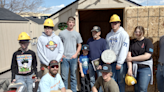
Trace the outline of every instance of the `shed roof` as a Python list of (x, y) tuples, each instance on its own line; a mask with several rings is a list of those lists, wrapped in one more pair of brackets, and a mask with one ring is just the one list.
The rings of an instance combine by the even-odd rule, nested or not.
[(45, 20), (36, 18), (30, 17), (25, 17), (28, 19), (38, 24), (43, 24), (45, 22), (43, 21)]
[(28, 21), (28, 20), (22, 17), (21, 16), (14, 13), (10, 11), (9, 10), (4, 8), (0, 8), (0, 20), (5, 20), (18, 21)]
[[(64, 7), (58, 11), (49, 16), (49, 18), (53, 16), (61, 11), (74, 4), (78, 2), (79, 1), (81, 0), (77, 0), (73, 2), (65, 7)], [(130, 0), (124, 0), (134, 4), (138, 6), (143, 6), (139, 4)]]

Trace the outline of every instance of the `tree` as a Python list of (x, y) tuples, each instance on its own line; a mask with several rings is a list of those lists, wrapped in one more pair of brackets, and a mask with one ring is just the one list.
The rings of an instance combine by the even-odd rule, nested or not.
[(37, 10), (38, 6), (39, 8), (40, 6), (43, 2), (43, 0), (0, 0), (0, 7), (3, 8), (9, 9), (11, 11), (15, 13), (30, 12), (35, 12), (33, 11)]

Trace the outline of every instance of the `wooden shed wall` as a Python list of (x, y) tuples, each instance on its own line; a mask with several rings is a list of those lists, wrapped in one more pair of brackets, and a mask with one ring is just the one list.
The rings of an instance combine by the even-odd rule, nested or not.
[[(17, 38), (18, 40), (18, 36), (21, 32), (25, 32), (30, 33), (29, 30), (29, 26), (28, 21), (0, 21), (0, 43), (1, 41), (0, 50), (0, 73), (5, 71), (9, 69), (10, 69), (12, 57), (13, 53), (20, 47)], [(31, 48), (31, 45), (29, 45), (29, 48)]]
[[(146, 37), (152, 40), (154, 47), (153, 59), (154, 81), (153, 85), (149, 85), (148, 90), (148, 92), (157, 92), (156, 72), (155, 71), (156, 68), (158, 63), (159, 53), (159, 41), (160, 37), (164, 35), (164, 6), (143, 6), (141, 7), (129, 7), (125, 8), (124, 13), (124, 27), (125, 29), (128, 33), (130, 37), (133, 37), (133, 32), (136, 26), (143, 26), (145, 29), (145, 37)], [(126, 91), (133, 91), (133, 87), (127, 86), (126, 89)]]

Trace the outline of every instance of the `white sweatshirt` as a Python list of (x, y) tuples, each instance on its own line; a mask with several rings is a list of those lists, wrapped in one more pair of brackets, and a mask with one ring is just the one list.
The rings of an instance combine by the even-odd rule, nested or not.
[(129, 36), (125, 30), (124, 31), (123, 27), (120, 27), (118, 31), (116, 32), (115, 33), (112, 29), (111, 32), (107, 34), (106, 38), (107, 44), (107, 49), (113, 50), (115, 52), (116, 56), (116, 61), (114, 62), (117, 62), (117, 65), (121, 66), (125, 61), (126, 58), (129, 50)]
[(38, 56), (42, 64), (46, 65), (47, 67), (49, 63), (51, 60), (57, 60), (55, 61), (60, 62), (60, 58), (61, 59), (64, 52), (63, 44), (59, 36), (55, 35), (54, 31), (51, 36), (47, 36), (43, 31), (42, 36), (40, 36), (38, 40), (37, 47)]

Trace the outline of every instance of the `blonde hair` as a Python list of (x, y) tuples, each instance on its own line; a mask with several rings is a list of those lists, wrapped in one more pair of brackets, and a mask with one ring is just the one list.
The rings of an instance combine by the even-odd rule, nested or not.
[(138, 28), (140, 31), (140, 37), (143, 36), (144, 36), (145, 32), (144, 27), (142, 26), (139, 26), (135, 27), (133, 34), (134, 37), (134, 34)]

